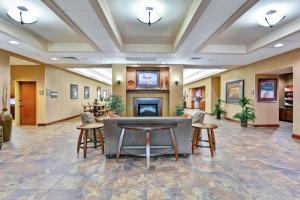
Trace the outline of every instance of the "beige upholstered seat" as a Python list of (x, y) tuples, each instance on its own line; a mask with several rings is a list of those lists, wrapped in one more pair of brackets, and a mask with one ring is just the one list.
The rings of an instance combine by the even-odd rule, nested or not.
[(192, 123), (203, 123), (205, 115), (205, 112), (201, 111), (199, 111), (195, 113), (192, 117)]

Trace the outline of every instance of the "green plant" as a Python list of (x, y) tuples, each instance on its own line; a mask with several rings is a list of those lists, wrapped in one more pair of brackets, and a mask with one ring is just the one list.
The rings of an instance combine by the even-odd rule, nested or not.
[(106, 105), (109, 111), (110, 111), (117, 115), (121, 115), (121, 113), (122, 113), (124, 109), (124, 105), (123, 105), (121, 97), (116, 95), (112, 95), (108, 100), (108, 101)]
[(181, 103), (180, 105), (177, 105), (176, 108), (176, 116), (180, 116), (184, 115), (184, 107)]
[(233, 116), (235, 119), (239, 119), (241, 123), (241, 126), (246, 127), (248, 123), (249, 119), (250, 121), (254, 121), (256, 117), (255, 115), (255, 111), (252, 107), (251, 103), (251, 99), (250, 99), (246, 97), (242, 97), (244, 98), (240, 99), (239, 104), (241, 106), (242, 110), (241, 112), (237, 113)]
[(224, 114), (226, 114), (226, 112), (227, 111), (223, 110), (222, 105), (224, 102), (221, 98), (219, 98), (216, 100), (216, 104), (214, 105), (215, 109), (214, 110), (214, 114), (216, 115), (217, 119), (221, 119), (221, 115)]

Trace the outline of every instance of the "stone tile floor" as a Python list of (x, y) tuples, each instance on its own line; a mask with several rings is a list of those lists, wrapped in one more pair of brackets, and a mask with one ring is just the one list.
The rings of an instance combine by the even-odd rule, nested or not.
[(101, 150), (89, 149), (87, 159), (83, 159), (83, 154), (76, 155), (76, 143), (78, 132), (75, 127), (79, 123), (79, 119), (69, 121), (45, 127), (14, 127), (12, 141), (4, 145), (0, 155), (0, 199), (25, 199), (48, 199), (52, 200), (83, 199), (185, 199), (270, 199), (275, 200), (300, 199), (300, 142), (291, 139), (292, 125), (288, 123), (281, 123), (281, 128), (240, 128), (237, 123), (228, 121), (217, 121), (208, 115), (205, 122), (212, 122), (219, 125), (216, 135), (217, 143), (217, 152), (215, 158), (210, 157), (209, 149), (199, 148), (196, 153), (188, 158), (181, 158), (176, 162), (173, 156), (153, 158), (151, 162), (152, 170), (147, 174), (146, 169), (146, 160), (142, 158), (130, 157), (122, 158), (118, 164), (114, 160), (106, 160), (104, 156), (99, 154)]

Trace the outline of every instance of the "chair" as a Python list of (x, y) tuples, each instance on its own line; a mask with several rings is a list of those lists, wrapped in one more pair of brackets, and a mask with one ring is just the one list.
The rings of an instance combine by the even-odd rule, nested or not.
[[(81, 114), (82, 125), (77, 128), (81, 130), (78, 140), (77, 151), (78, 152), (79, 152), (79, 148), (81, 144), (82, 136), (84, 136), (84, 142), (92, 142), (95, 144), (95, 148), (97, 147), (97, 143), (100, 143), (100, 145), (102, 149), (103, 152), (104, 150), (104, 137), (102, 133), (103, 125), (101, 127), (99, 123), (96, 122), (101, 122), (101, 120), (97, 118), (95, 118), (93, 114), (90, 112), (85, 112)], [(85, 143), (84, 151), (85, 157), (86, 155), (86, 149), (87, 147)], [(99, 137), (96, 136), (97, 133), (100, 134)], [(93, 125), (93, 124), (95, 125), (90, 127), (87, 125)], [(97, 138), (100, 138), (99, 142), (97, 139)]]
[[(195, 123), (203, 123), (205, 115), (205, 112), (201, 111), (199, 111), (195, 113), (192, 117), (192, 124)], [(200, 140), (202, 139), (202, 134), (201, 129), (194, 129), (193, 139), (194, 137), (196, 141), (195, 143), (193, 140), (192, 145), (194, 144), (198, 145)]]
[(4, 127), (0, 126), (0, 151), (3, 143), (3, 128)]

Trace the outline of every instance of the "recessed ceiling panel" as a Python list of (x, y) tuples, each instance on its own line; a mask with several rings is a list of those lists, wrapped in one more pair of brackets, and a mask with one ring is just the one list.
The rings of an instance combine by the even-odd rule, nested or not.
[(191, 6), (194, 0), (152, 0), (159, 9), (161, 17), (162, 17), (160, 21), (150, 26), (142, 23), (138, 21), (137, 16), (141, 9), (140, 5), (146, 1), (140, 0), (109, 0), (107, 2), (115, 22), (118, 28), (124, 43), (127, 44), (172, 44), (185, 18), (187, 13)]
[[(28, 0), (24, 1), (18, 0), (0, 0), (0, 17), (22, 28), (25, 28), (33, 32), (37, 35), (41, 36), (42, 38), (48, 42), (57, 43), (68, 43), (68, 42), (72, 43), (85, 42), (82, 38), (65, 23), (52, 11), (40, 0)], [(35, 15), (38, 21), (33, 24), (26, 24), (22, 25), (16, 22), (7, 16), (7, 11), (11, 8), (15, 8), (21, 5), (25, 6), (33, 15)]]

